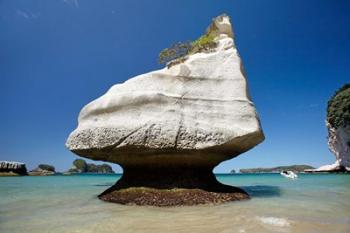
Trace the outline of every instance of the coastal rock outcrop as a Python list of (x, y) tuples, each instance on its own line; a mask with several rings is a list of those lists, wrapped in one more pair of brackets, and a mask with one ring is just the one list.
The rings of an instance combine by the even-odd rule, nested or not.
[(107, 164), (104, 164), (98, 165), (90, 163), (86, 163), (86, 161), (82, 159), (77, 159), (73, 161), (73, 165), (68, 171), (68, 173), (100, 173), (107, 174), (114, 173), (114, 172), (111, 166)]
[(307, 172), (350, 172), (350, 84), (346, 84), (335, 93), (333, 97), (329, 100), (327, 110), (327, 118), (326, 125), (328, 129), (328, 145), (330, 150), (335, 156), (336, 160), (334, 164), (329, 165), (325, 165), (313, 170), (307, 170)]
[(56, 174), (55, 167), (51, 165), (45, 164), (39, 164), (38, 167), (30, 171), (28, 174), (34, 176), (43, 176), (52, 175)]
[[(77, 129), (72, 132), (67, 140), (66, 145), (71, 151), (86, 158), (111, 162), (121, 165), (123, 169), (123, 176), (116, 184), (99, 196), (103, 200), (127, 204), (163, 205), (198, 204), (227, 201), (248, 198), (247, 193), (240, 189), (219, 183), (212, 172), (213, 168), (221, 162), (235, 157), (262, 142), (264, 137), (256, 110), (248, 92), (248, 87), (242, 63), (233, 40), (234, 36), (229, 17), (222, 15), (214, 19), (207, 32), (214, 36), (216, 47), (206, 51), (200, 50), (177, 63), (159, 70), (137, 76), (110, 88), (107, 93), (85, 106), (80, 112)], [(183, 200), (178, 202), (169, 201), (164, 191), (157, 194), (157, 190), (178, 190), (175, 200)], [(196, 200), (191, 199), (190, 190), (198, 190)]]
[(4, 176), (19, 175), (27, 175), (27, 169), (25, 164), (23, 163), (11, 161), (0, 161), (0, 176)]

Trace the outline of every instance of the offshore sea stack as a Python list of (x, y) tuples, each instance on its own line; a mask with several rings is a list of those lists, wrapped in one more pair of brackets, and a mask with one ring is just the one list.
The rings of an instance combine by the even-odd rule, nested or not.
[(336, 92), (328, 102), (327, 113), (327, 118), (326, 125), (328, 129), (328, 145), (331, 152), (335, 155), (336, 159), (335, 163), (329, 165), (325, 165), (320, 167), (316, 169), (307, 170), (307, 172), (350, 172), (350, 84), (346, 84), (338, 90)]
[(8, 176), (23, 175), (27, 175), (27, 172), (26, 165), (23, 163), (11, 161), (0, 161), (0, 176)]
[(85, 106), (80, 113), (77, 128), (69, 136), (66, 145), (72, 152), (89, 159), (105, 161), (119, 164), (123, 169), (123, 176), (115, 185), (98, 196), (102, 200), (124, 204), (167, 206), (219, 203), (250, 198), (246, 192), (238, 188), (219, 183), (212, 172), (213, 168), (223, 161), (231, 159), (252, 148), (263, 141), (264, 137), (254, 105), (249, 96), (247, 83), (242, 64), (235, 45), (233, 32), (229, 17), (224, 14), (214, 19), (207, 32), (215, 36), (216, 48), (187, 55), (183, 61), (161, 69), (134, 77), (121, 84), (117, 84), (110, 88), (107, 93)]

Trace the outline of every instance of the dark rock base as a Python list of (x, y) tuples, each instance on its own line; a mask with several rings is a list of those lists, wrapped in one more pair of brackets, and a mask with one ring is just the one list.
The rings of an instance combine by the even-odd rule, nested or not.
[(150, 168), (134, 168), (126, 167), (124, 171), (122, 178), (114, 185), (98, 196), (101, 200), (115, 203), (133, 205), (172, 206), (196, 205), (203, 204), (216, 204), (233, 201), (249, 199), (249, 195), (244, 190), (219, 183), (212, 172), (212, 168), (196, 167), (184, 167)]
[(204, 190), (198, 189), (180, 189), (176, 188), (172, 189), (164, 189), (166, 190), (150, 188), (139, 187), (137, 188), (129, 188), (111, 192), (106, 194), (100, 195), (99, 197), (101, 200), (111, 202), (128, 205), (141, 205), (156, 206), (160, 207), (173, 206), (186, 206), (206, 204), (218, 204), (232, 201), (243, 200), (249, 199), (249, 196), (244, 192), (221, 193), (215, 192), (209, 192)]

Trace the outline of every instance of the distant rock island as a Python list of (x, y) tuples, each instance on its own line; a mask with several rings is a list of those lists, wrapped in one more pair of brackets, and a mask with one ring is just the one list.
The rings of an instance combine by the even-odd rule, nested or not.
[(80, 112), (78, 126), (69, 136), (66, 143), (67, 148), (78, 155), (95, 160), (106, 161), (119, 164), (123, 169), (123, 175), (117, 183), (98, 196), (101, 200), (125, 204), (167, 206), (218, 203), (249, 198), (248, 194), (242, 189), (219, 183), (212, 172), (213, 168), (223, 161), (231, 159), (247, 151), (263, 141), (264, 137), (256, 110), (250, 96), (243, 66), (234, 41), (235, 36), (228, 16), (222, 15), (213, 19), (205, 34), (192, 43), (178, 43), (171, 47), (163, 50), (160, 55), (160, 61), (170, 59), (165, 68), (136, 76), (121, 84), (117, 84), (110, 88), (107, 93), (85, 106)]
[(269, 168), (254, 168), (240, 169), (240, 173), (279, 173), (282, 171), (287, 171), (300, 172), (304, 172), (305, 169), (314, 169), (314, 167), (307, 165), (291, 165), (289, 166), (281, 166)]
[(310, 169), (305, 171), (310, 172), (350, 172), (350, 83), (345, 85), (335, 92), (335, 93), (328, 102), (327, 111), (327, 119), (326, 124), (328, 131), (328, 144), (330, 151), (334, 154), (336, 159), (335, 163), (329, 165), (325, 165), (320, 167), (316, 169)]
[(28, 174), (34, 176), (41, 176), (54, 175), (56, 174), (55, 167), (51, 165), (45, 164), (39, 164), (38, 167), (30, 171)]
[(68, 171), (68, 173), (102, 173), (104, 174), (115, 173), (110, 165), (106, 164), (98, 165), (91, 163), (87, 163), (85, 160), (81, 159), (77, 159), (73, 161), (73, 165)]
[(16, 176), (21, 175), (19, 176), (27, 175), (27, 169), (25, 164), (23, 163), (12, 161), (0, 161), (0, 176)]

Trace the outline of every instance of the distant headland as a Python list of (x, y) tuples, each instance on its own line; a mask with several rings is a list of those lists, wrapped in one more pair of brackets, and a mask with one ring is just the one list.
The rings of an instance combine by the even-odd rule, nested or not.
[[(288, 166), (280, 166), (268, 168), (253, 168), (239, 169), (240, 173), (246, 174), (247, 173), (279, 173), (282, 171), (287, 171), (285, 170), (296, 172), (303, 172), (307, 169), (314, 169), (314, 167), (307, 165), (292, 165)], [(235, 172), (230, 172), (233, 173)]]

